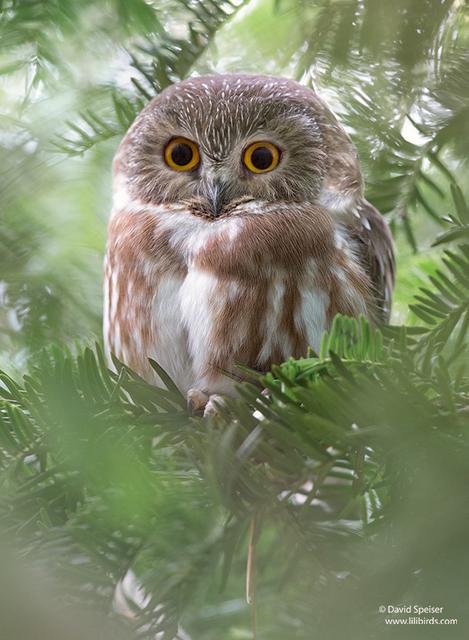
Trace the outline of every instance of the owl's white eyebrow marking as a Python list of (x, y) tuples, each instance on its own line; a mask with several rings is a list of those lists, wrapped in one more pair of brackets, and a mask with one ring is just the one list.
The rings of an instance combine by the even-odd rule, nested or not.
[(126, 177), (124, 173), (120, 172), (115, 174), (113, 182), (113, 195), (112, 200), (113, 210), (117, 211), (121, 209), (125, 209), (127, 205), (131, 202), (131, 198), (128, 190)]

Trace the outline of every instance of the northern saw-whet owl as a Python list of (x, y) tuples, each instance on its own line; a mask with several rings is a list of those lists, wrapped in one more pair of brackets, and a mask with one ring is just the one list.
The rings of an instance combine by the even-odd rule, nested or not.
[(361, 173), (356, 153), (348, 136), (326, 105), (312, 90), (291, 80), (275, 77), (232, 74), (200, 77), (183, 81), (166, 89), (145, 107), (126, 134), (114, 158), (113, 209), (109, 226), (105, 272), (104, 334), (107, 352), (112, 353), (150, 382), (161, 383), (147, 358), (152, 357), (166, 370), (195, 409), (211, 413), (219, 395), (233, 395), (238, 363), (263, 372), (291, 356), (304, 356), (309, 346), (318, 351), (321, 336), (337, 313), (387, 321), (394, 281), (394, 256), (391, 236), (381, 214), (364, 199)]

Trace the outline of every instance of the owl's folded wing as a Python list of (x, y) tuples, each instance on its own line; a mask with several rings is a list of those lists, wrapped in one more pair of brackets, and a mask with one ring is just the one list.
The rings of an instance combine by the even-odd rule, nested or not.
[(378, 312), (378, 320), (387, 323), (390, 317), (392, 294), (395, 282), (395, 257), (392, 237), (387, 224), (379, 211), (363, 198), (356, 209), (357, 215), (353, 217), (353, 222), (349, 229), (351, 237), (355, 242), (359, 259), (365, 270), (369, 275), (373, 286)]

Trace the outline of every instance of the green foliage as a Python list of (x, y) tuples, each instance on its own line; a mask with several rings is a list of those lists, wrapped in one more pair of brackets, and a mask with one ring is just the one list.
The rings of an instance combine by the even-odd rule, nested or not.
[(204, 0), (198, 0), (194, 2), (181, 2), (181, 8), (185, 8), (187, 22), (184, 37), (176, 37), (162, 27), (134, 43), (129, 50), (131, 66), (136, 74), (131, 77), (134, 93), (128, 96), (116, 91), (112, 92), (113, 120), (105, 120), (92, 111), (82, 112), (80, 125), (70, 121), (66, 122), (75, 137), (62, 136), (54, 143), (58, 148), (70, 154), (82, 153), (97, 144), (117, 135), (123, 136), (145, 103), (169, 85), (186, 77), (207, 48), (216, 32), (233, 13), (244, 4), (243, 0), (216, 2)]
[[(426, 368), (430, 367), (430, 361), (443, 351), (447, 351), (449, 363), (459, 359), (464, 349), (469, 325), (469, 244), (461, 243), (456, 250), (445, 250), (443, 260), (445, 271), (437, 270), (430, 280), (433, 286), (433, 291), (423, 287), (415, 299), (417, 303), (409, 307), (428, 327), (426, 334), (427, 341), (424, 358)], [(451, 226), (449, 230), (439, 235), (434, 244), (438, 245), (467, 240), (469, 236), (469, 209), (459, 187), (453, 184), (451, 186), (455, 207), (455, 213), (446, 218), (446, 222)]]
[(419, 209), (438, 222), (436, 205), (444, 195), (441, 177), (454, 179), (445, 158), (445, 150), (451, 149), (450, 156), (468, 157), (467, 138), (463, 132), (468, 113), (467, 34), (467, 4), (448, 1), (425, 0), (419, 3), (403, 0), (396, 3), (351, 1), (344, 4), (326, 0), (310, 7), (312, 37), (308, 38), (309, 45), (299, 62), (298, 76), (311, 67), (314, 81), (318, 69), (318, 82), (340, 94), (340, 107), (358, 146), (368, 174), (368, 197), (384, 213), (392, 212), (392, 225), (400, 224), (411, 246), (416, 250), (418, 245), (410, 214)]
[[(466, 244), (446, 256), (446, 267), (418, 297), (414, 309), (426, 323), (411, 330), (404, 327), (373, 328), (364, 320), (337, 317), (323, 342), (320, 354), (286, 362), (253, 384), (240, 385), (238, 399), (229, 400), (216, 420), (188, 418), (183, 397), (166, 376), (166, 389), (154, 388), (116, 360), (116, 373), (107, 370), (100, 348), (79, 350), (75, 355), (57, 348), (48, 350), (20, 385), (2, 373), (0, 421), (1, 486), (0, 517), (30, 562), (45, 564), (67, 587), (62, 606), (76, 604), (106, 613), (111, 610), (116, 588), (133, 571), (148, 598), (138, 606), (128, 598), (135, 619), (120, 623), (147, 639), (159, 632), (173, 639), (180, 620), (194, 637), (235, 639), (240, 628), (249, 636), (248, 611), (241, 603), (247, 528), (254, 513), (258, 519), (258, 592), (259, 638), (309, 638), (312, 624), (330, 639), (347, 629), (351, 638), (385, 636), (386, 630), (376, 608), (382, 603), (433, 602), (447, 606), (449, 617), (463, 616), (464, 599), (447, 593), (464, 580), (469, 563), (465, 540), (469, 531), (464, 502), (468, 447), (467, 420), (469, 385), (463, 350), (467, 342), (469, 287)], [(458, 189), (453, 189), (459, 217), (451, 216), (452, 229), (464, 227), (468, 209)], [(330, 597), (338, 604), (331, 624)], [(275, 585), (282, 586), (282, 596), (275, 597)], [(397, 562), (390, 571), (389, 557)]]
[[(465, 186), (463, 160), (468, 157), (467, 136), (468, 75), (467, 52), (467, 2), (428, 0), (417, 5), (412, 0), (360, 2), (281, 0), (222, 1), (214, 0), (102, 0), (95, 2), (9, 0), (0, 7), (0, 100), (2, 104), (0, 149), (2, 216), (0, 220), (0, 266), (2, 270), (0, 362), (11, 371), (24, 369), (26, 360), (52, 337), (62, 341), (99, 334), (100, 298), (100, 263), (110, 200), (110, 168), (113, 149), (142, 106), (165, 86), (192, 73), (228, 70), (283, 73), (313, 83), (331, 102), (355, 141), (366, 173), (367, 197), (387, 214), (399, 240), (399, 230), (412, 250), (429, 248), (442, 214), (450, 207), (449, 184), (456, 181)], [(400, 242), (401, 270), (396, 297), (396, 319), (408, 322), (407, 307), (415, 282), (422, 280), (422, 270), (431, 274), (433, 255), (403, 256), (409, 249)]]

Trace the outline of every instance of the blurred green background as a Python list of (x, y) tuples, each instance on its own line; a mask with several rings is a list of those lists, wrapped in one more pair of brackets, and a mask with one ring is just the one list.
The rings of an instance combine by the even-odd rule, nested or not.
[(5, 367), (22, 369), (28, 356), (52, 341), (100, 334), (101, 264), (111, 192), (110, 169), (113, 152), (140, 104), (159, 89), (182, 76), (209, 71), (241, 71), (283, 74), (314, 85), (342, 118), (357, 145), (366, 176), (368, 198), (389, 217), (395, 231), (399, 255), (399, 275), (393, 315), (397, 322), (407, 321), (407, 304), (423, 272), (431, 272), (434, 253), (428, 248), (436, 233), (436, 218), (451, 209), (447, 187), (448, 177), (439, 165), (441, 161), (465, 186), (463, 162), (469, 156), (467, 3), (440, 0), (358, 1), (343, 0), (310, 2), (295, 0), (238, 2), (145, 2), (141, 0), (75, 1), (10, 1), (1, 3), (0, 32), (1, 175), (0, 266), (2, 289), (0, 360)]
[[(254, 512), (263, 523), (259, 551), (258, 638), (317, 638), (467, 637), (468, 522), (466, 501), (469, 466), (467, 447), (468, 386), (463, 367), (469, 317), (469, 250), (458, 243), (468, 238), (469, 76), (469, 5), (463, 0), (4, 0), (0, 2), (0, 358), (3, 399), (0, 404), (1, 510), (6, 541), (28, 565), (39, 563), (53, 584), (43, 603), (29, 609), (34, 637), (135, 637), (175, 637), (179, 617), (194, 640), (240, 640), (253, 637), (249, 608), (242, 602), (247, 530)], [(343, 365), (327, 354), (274, 371), (263, 430), (251, 415), (258, 401), (252, 388), (217, 424), (188, 419), (175, 389), (162, 396), (121, 368), (119, 379), (110, 375), (97, 354), (78, 346), (101, 339), (101, 268), (111, 193), (111, 158), (128, 126), (146, 101), (167, 85), (191, 74), (226, 71), (271, 73), (295, 78), (314, 87), (336, 111), (357, 145), (365, 176), (367, 198), (387, 216), (397, 243), (398, 273), (392, 322), (398, 328), (379, 337), (368, 329), (338, 326), (333, 348)], [(443, 605), (449, 618), (459, 616), (459, 626), (389, 629), (377, 614), (377, 605), (402, 603)], [(150, 595), (133, 621), (109, 620), (115, 589), (131, 568)], [(61, 618), (53, 629), (41, 626), (53, 607), (73, 611), (69, 629)], [(30, 600), (25, 584), (43, 584), (40, 577), (11, 579), (19, 583), (16, 603)], [(10, 639), (30, 637), (17, 616), (12, 616)], [(453, 247), (447, 255), (433, 242), (448, 230), (447, 216)], [(345, 365), (358, 377), (349, 389)], [(433, 289), (414, 298), (430, 281)]]

